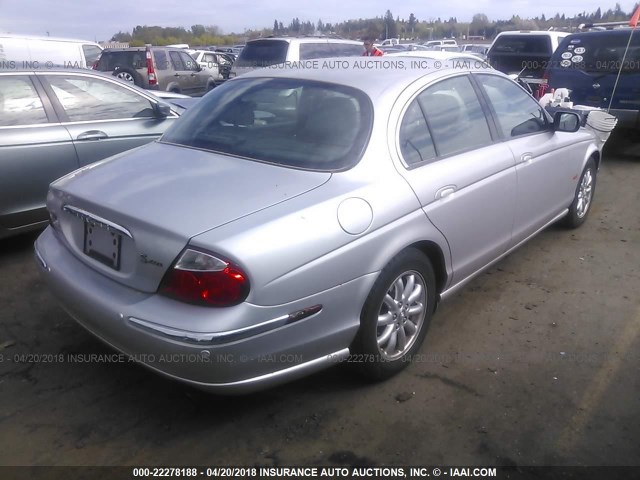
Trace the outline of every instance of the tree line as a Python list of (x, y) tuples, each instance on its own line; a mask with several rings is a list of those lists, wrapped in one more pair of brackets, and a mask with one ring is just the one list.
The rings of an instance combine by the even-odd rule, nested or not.
[(391, 11), (387, 10), (384, 16), (365, 19), (354, 19), (336, 23), (325, 23), (320, 19), (316, 22), (294, 18), (286, 24), (275, 18), (272, 27), (259, 30), (248, 30), (242, 33), (222, 34), (222, 30), (217, 26), (192, 25), (190, 29), (178, 27), (136, 26), (131, 33), (119, 32), (112, 37), (110, 41), (127, 42), (132, 46), (141, 46), (145, 44), (164, 45), (182, 43), (193, 45), (232, 45), (249, 39), (270, 36), (331, 35), (345, 38), (358, 39), (368, 36), (379, 39), (398, 38), (426, 41), (431, 39), (450, 38), (483, 38), (489, 41), (502, 31), (517, 30), (535, 30), (562, 29), (572, 31), (581, 23), (627, 21), (640, 4), (636, 4), (631, 12), (624, 12), (618, 2), (614, 8), (603, 11), (599, 8), (594, 12), (586, 12), (570, 17), (558, 13), (552, 17), (547, 17), (543, 14), (534, 18), (522, 18), (516, 14), (507, 20), (491, 20), (483, 13), (475, 14), (470, 22), (458, 22), (457, 17), (418, 19), (412, 12), (407, 19), (394, 17)]

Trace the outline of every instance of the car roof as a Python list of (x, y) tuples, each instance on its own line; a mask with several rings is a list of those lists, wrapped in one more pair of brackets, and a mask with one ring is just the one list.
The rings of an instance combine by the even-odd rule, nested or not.
[(413, 57), (437, 60), (467, 60), (477, 62), (484, 62), (481, 58), (475, 55), (457, 51), (429, 50), (411, 50), (413, 51), (395, 52), (386, 54), (387, 57), (394, 56), (392, 57), (402, 56)]
[(353, 40), (328, 36), (314, 36), (294, 37), (290, 37), (282, 36), (280, 37), (266, 37), (254, 39), (247, 42), (247, 44), (259, 41), (282, 41), (304, 43), (309, 43), (318, 42), (318, 40), (340, 43), (361, 44), (362, 42)]
[(0, 32), (0, 38), (7, 38), (24, 39), (33, 40), (52, 41), (59, 42), (82, 43), (99, 45), (98, 43), (93, 41), (81, 39), (72, 38), (52, 37), (44, 36), (28, 35), (14, 34), (4, 33)]
[(634, 31), (630, 28), (615, 28), (617, 29), (603, 30), (599, 30), (585, 31), (575, 32), (570, 35), (572, 38), (585, 36), (592, 37), (606, 36), (617, 35), (628, 37)]
[(148, 48), (152, 49), (164, 49), (176, 51), (187, 52), (189, 49), (175, 47), (156, 45), (151, 45), (147, 46), (135, 47), (117, 48), (119, 47), (113, 48), (105, 48), (102, 52), (118, 52), (125, 51), (123, 52), (132, 51), (144, 51)]
[(499, 33), (498, 36), (515, 35), (521, 35), (525, 36), (538, 35), (558, 38), (570, 35), (570, 32), (550, 31), (526, 30), (521, 30), (519, 31), (504, 31)]
[(4, 63), (0, 61), (0, 73), (6, 74), (10, 73), (23, 74), (32, 74), (37, 73), (37, 74), (60, 73), (78, 73), (91, 74), (109, 77), (113, 79), (112, 75), (106, 75), (102, 72), (90, 69), (78, 68), (67, 68), (62, 65), (45, 66), (43, 62), (41, 68), (25, 68), (21, 66), (22, 62), (16, 62), (15, 67), (11, 67), (10, 62), (5, 61)]
[[(363, 91), (373, 98), (390, 91), (401, 91), (409, 84), (427, 75), (435, 78), (455, 72), (483, 71), (497, 72), (477, 57), (468, 55), (479, 62), (468, 67), (456, 65), (454, 69), (450, 64), (424, 57), (420, 63), (414, 62), (417, 56), (412, 56), (400, 53), (378, 57), (342, 57), (317, 59), (299, 62), (290, 62), (254, 70), (227, 82), (231, 82), (243, 79), (267, 77), (274, 78), (295, 78), (322, 82), (335, 83), (356, 88)], [(311, 62), (320, 68), (299, 68), (298, 64)]]

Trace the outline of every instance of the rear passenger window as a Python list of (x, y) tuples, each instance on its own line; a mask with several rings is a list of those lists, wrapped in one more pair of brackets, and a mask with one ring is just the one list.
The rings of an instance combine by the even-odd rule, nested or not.
[(0, 126), (16, 126), (49, 123), (39, 96), (34, 87), (30, 79), (26, 76), (0, 76)]
[(417, 98), (420, 106), (426, 117), (433, 139), (436, 151), (439, 156), (449, 155), (488, 145), (492, 142), (491, 135), (486, 118), (469, 78), (465, 75), (444, 80), (426, 89)]
[(427, 125), (426, 120), (417, 100), (414, 100), (407, 110), (401, 124), (399, 136), (400, 148), (402, 156), (407, 165), (410, 166), (435, 158), (436, 154), (430, 132)]
[(547, 130), (549, 126), (546, 115), (538, 103), (511, 80), (493, 75), (477, 75), (477, 78), (485, 91), (496, 113), (498, 123), (505, 137), (515, 137)]

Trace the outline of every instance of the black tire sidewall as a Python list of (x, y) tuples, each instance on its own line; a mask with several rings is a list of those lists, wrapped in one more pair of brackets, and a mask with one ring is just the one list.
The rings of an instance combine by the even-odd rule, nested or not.
[[(436, 297), (435, 275), (431, 264), (428, 258), (418, 250), (411, 248), (402, 252), (392, 259), (382, 271), (373, 286), (365, 302), (361, 313), (360, 328), (351, 348), (353, 366), (366, 376), (376, 380), (386, 379), (406, 367), (422, 344), (427, 332), (432, 315), (435, 309)], [(401, 357), (395, 360), (384, 359), (380, 354), (377, 343), (377, 325), (379, 309), (384, 297), (394, 281), (402, 274), (411, 270), (416, 271), (423, 277), (426, 288), (426, 312), (421, 328), (415, 341), (408, 351)]]
[(134, 80), (134, 82), (133, 83), (137, 86), (141, 86), (141, 84), (140, 75), (135, 70), (128, 67), (119, 67), (119, 66), (114, 68), (113, 75), (117, 77), (120, 73), (127, 73), (131, 75)]
[[(585, 222), (591, 210), (595, 196), (595, 193), (597, 181), (597, 171), (596, 164), (593, 158), (590, 158), (587, 162), (581, 174), (575, 189), (574, 198), (569, 208), (569, 212), (566, 217), (565, 225), (570, 228), (577, 228)], [(591, 170), (593, 180), (591, 197), (587, 212), (580, 218), (577, 213), (577, 207), (579, 191), (584, 177), (589, 170)]]

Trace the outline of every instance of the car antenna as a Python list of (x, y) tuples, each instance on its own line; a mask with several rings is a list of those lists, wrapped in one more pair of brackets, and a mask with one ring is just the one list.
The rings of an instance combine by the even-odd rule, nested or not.
[(632, 39), (634, 33), (640, 19), (640, 4), (633, 14), (629, 21), (629, 25), (631, 29), (627, 45), (624, 52), (623, 56), (616, 78), (607, 110), (607, 113), (609, 113), (612, 105), (613, 100), (619, 81), (620, 76), (623, 68)]

